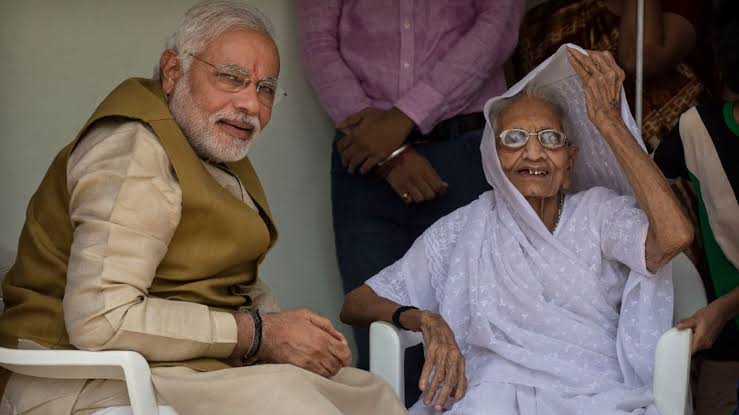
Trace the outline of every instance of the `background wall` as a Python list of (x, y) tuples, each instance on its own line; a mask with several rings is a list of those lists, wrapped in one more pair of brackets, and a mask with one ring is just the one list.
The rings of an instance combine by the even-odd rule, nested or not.
[[(29, 199), (58, 150), (69, 142), (100, 101), (119, 81), (132, 76), (150, 76), (166, 41), (193, 0), (64, 0), (26, 0), (22, 2), (0, 1), (0, 176), (0, 247), (15, 249)], [(295, 16), (291, 0), (251, 0), (270, 17), (276, 29), (282, 62), (280, 82), (290, 95), (276, 109), (269, 125), (249, 154), (262, 180), (280, 231), (280, 240), (263, 265), (262, 275), (285, 307), (307, 306), (332, 319), (347, 336), (350, 330), (338, 322), (338, 314), (343, 297), (334, 252), (331, 220), (329, 162), (332, 126), (305, 79), (300, 62)]]

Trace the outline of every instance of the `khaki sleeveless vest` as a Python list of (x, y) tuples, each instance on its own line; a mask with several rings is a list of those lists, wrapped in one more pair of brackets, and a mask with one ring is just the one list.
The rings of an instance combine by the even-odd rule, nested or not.
[[(275, 241), (277, 234), (269, 212), (265, 195), (255, 172), (247, 159), (227, 165), (236, 174), (258, 207), (259, 212), (250, 208), (219, 185), (207, 171), (174, 120), (158, 81), (139, 79), (129, 79), (120, 84), (100, 105), (73, 142), (61, 150), (54, 160), (30, 202), (19, 243), (17, 261), (2, 284), (6, 310), (0, 318), (0, 339), (4, 346), (14, 347), (18, 338), (28, 339), (50, 348), (71, 349), (63, 318), (62, 302), (73, 231), (69, 215), (69, 198), (66, 171), (68, 159), (76, 144), (94, 122), (109, 117), (123, 117), (147, 124), (155, 133), (170, 159), (182, 190), (182, 208), (180, 221), (149, 290), (149, 295), (167, 299), (194, 302), (218, 309), (231, 310), (252, 304), (247, 292), (257, 277), (257, 268)], [(158, 365), (184, 365), (200, 370), (213, 370), (229, 367), (217, 359), (195, 359), (187, 362), (163, 362)], [(140, 200), (144, 207), (147, 200)]]

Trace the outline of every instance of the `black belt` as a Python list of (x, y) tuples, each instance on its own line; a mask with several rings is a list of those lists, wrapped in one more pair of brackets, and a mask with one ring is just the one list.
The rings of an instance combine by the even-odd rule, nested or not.
[(451, 139), (470, 131), (484, 128), (486, 121), (481, 111), (476, 113), (462, 114), (445, 120), (439, 123), (427, 134), (421, 134), (417, 127), (412, 130), (408, 137), (407, 141), (411, 143), (436, 142)]

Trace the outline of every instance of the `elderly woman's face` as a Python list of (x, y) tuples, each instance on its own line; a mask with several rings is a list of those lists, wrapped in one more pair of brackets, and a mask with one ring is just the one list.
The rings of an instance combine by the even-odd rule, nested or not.
[(541, 145), (535, 134), (531, 135), (525, 146), (518, 148), (510, 148), (500, 143), (498, 136), (500, 132), (510, 129), (521, 129), (534, 133), (548, 129), (563, 131), (560, 117), (555, 107), (540, 98), (522, 97), (517, 100), (499, 114), (497, 123), (499, 127), (496, 133), (496, 146), (498, 155), (503, 171), (515, 187), (526, 197), (546, 198), (556, 196), (560, 190), (568, 188), (570, 183), (570, 176), (578, 149), (574, 146), (566, 146), (555, 149), (546, 148)]

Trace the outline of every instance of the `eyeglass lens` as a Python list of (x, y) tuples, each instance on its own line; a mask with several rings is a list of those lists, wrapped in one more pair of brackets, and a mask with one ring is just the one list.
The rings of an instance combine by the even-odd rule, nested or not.
[(562, 132), (555, 130), (544, 130), (535, 134), (531, 134), (527, 131), (520, 129), (505, 130), (501, 135), (501, 143), (507, 146), (516, 148), (524, 146), (528, 141), (530, 135), (535, 135), (536, 135), (541, 145), (548, 148), (555, 148), (563, 146), (566, 141), (566, 137)]

